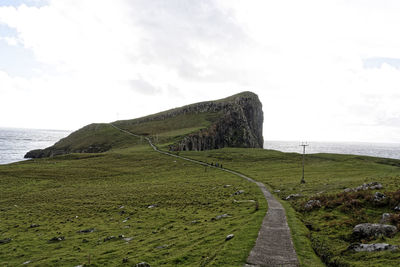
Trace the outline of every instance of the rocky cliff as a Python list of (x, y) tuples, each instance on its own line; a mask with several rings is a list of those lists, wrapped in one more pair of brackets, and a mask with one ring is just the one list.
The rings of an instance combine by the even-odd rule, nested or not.
[(249, 92), (245, 92), (217, 101), (199, 103), (185, 107), (179, 112), (188, 113), (217, 112), (222, 115), (218, 119), (207, 128), (202, 129), (198, 132), (189, 134), (176, 143), (169, 146), (170, 150), (176, 151), (187, 150), (206, 150), (226, 147), (263, 148), (263, 116), (262, 105), (256, 94)]
[[(157, 144), (172, 151), (193, 150), (206, 150), (226, 147), (263, 148), (263, 137), (262, 133), (263, 123), (263, 116), (262, 105), (257, 95), (251, 92), (244, 92), (224, 99), (193, 104), (128, 121), (117, 121), (112, 124), (136, 134), (151, 136), (160, 135), (165, 137)], [(98, 153), (107, 151), (113, 148), (119, 148), (137, 145), (138, 141), (133, 137), (118, 131), (109, 124), (91, 124), (75, 132), (48, 148), (30, 151), (24, 157), (33, 158), (49, 157), (71, 153)]]

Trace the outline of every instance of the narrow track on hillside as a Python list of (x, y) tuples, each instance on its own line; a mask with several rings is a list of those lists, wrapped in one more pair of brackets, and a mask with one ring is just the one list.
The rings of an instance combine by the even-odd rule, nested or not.
[(235, 171), (210, 165), (207, 163), (177, 155), (164, 151), (160, 150), (151, 142), (150, 138), (135, 134), (111, 124), (109, 124), (118, 130), (133, 136), (145, 139), (154, 150), (162, 154), (188, 161), (205, 166), (218, 169), (238, 176), (256, 184), (259, 187), (268, 203), (268, 210), (263, 220), (256, 242), (247, 259), (247, 263), (243, 266), (247, 267), (266, 266), (270, 267), (279, 266), (286, 266), (290, 267), (299, 266), (297, 255), (294, 248), (289, 227), (287, 221), (285, 211), (281, 204), (266, 188), (264, 184)]

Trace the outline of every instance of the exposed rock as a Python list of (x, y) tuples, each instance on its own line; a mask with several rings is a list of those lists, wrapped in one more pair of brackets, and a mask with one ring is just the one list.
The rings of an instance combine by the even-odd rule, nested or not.
[(90, 229), (86, 229), (78, 231), (76, 232), (78, 233), (91, 233), (95, 231), (95, 228), (88, 228)]
[(348, 250), (353, 250), (357, 252), (371, 252), (378, 251), (391, 250), (391, 251), (399, 249), (398, 248), (398, 246), (391, 245), (384, 243), (366, 244), (362, 244), (356, 243), (358, 244), (353, 244), (349, 246)]
[(150, 264), (149, 264), (145, 262), (141, 262), (137, 264), (136, 263), (135, 267), (151, 267)]
[(122, 239), (125, 240), (123, 241), (129, 242), (134, 239), (132, 238), (134, 237), (127, 237)]
[(291, 194), (284, 199), (287, 200), (288, 200), (296, 198), (301, 197), (301, 194)]
[(2, 239), (0, 240), (0, 244), (5, 244), (11, 242), (12, 239), (10, 238), (5, 238), (7, 239)]
[(364, 184), (354, 188), (348, 188), (344, 189), (344, 192), (355, 192), (363, 190), (367, 190), (371, 189), (372, 190), (381, 189), (383, 188), (382, 184), (381, 184), (377, 182), (372, 182), (370, 183), (364, 183)]
[(395, 235), (398, 229), (394, 226), (385, 224), (380, 224), (362, 223), (364, 224), (359, 224), (354, 227), (353, 230), (353, 236), (354, 236), (361, 239), (361, 238), (365, 238), (374, 237), (381, 235), (389, 237), (391, 237)]
[(233, 238), (234, 236), (234, 234), (230, 234), (226, 236), (225, 241), (227, 241)]
[(24, 262), (23, 261), (22, 265), (26, 265), (32, 262), (30, 261), (32, 260), (29, 260)]
[(65, 239), (65, 237), (63, 236), (59, 236), (61, 237), (54, 237), (49, 240), (49, 242), (55, 242), (64, 241)]
[(219, 219), (230, 217), (228, 214), (221, 214), (223, 215), (219, 215), (214, 218), (211, 219), (213, 220), (221, 220)]
[(390, 220), (391, 214), (389, 213), (384, 213), (383, 212), (382, 217), (380, 221), (381, 224), (384, 224), (390, 222)]
[(206, 129), (203, 129), (196, 133), (186, 136), (180, 141), (170, 146), (170, 150), (174, 151), (193, 150), (199, 151), (203, 150), (216, 149), (227, 147), (263, 148), (263, 137), (262, 132), (263, 116), (262, 105), (258, 98), (258, 96), (250, 92), (245, 92), (220, 101), (203, 102), (183, 107), (175, 111), (165, 116), (175, 116), (179, 114), (171, 115), (175, 112), (182, 114), (189, 113), (201, 113), (208, 112), (221, 113), (222, 115), (216, 122)]
[(321, 207), (321, 202), (318, 200), (309, 200), (304, 206), (305, 209), (307, 210), (311, 210), (317, 207), (319, 207), (317, 208)]
[(155, 204), (151, 205), (148, 206), (149, 209), (157, 207), (157, 205)]
[(374, 194), (374, 201), (379, 202), (385, 199), (386, 197), (383, 193), (377, 192)]
[(110, 236), (103, 239), (104, 242), (116, 239), (116, 237), (114, 236)]
[(245, 193), (245, 191), (243, 190), (240, 190), (236, 191), (236, 192), (232, 194), (232, 196), (235, 195), (239, 195)]

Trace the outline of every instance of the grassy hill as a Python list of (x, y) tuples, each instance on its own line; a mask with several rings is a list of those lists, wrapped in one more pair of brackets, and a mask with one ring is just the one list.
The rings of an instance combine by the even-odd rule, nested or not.
[[(35, 266), (131, 266), (144, 261), (156, 266), (243, 266), (250, 251), (254, 245), (267, 205), (257, 186), (231, 174), (212, 168), (207, 168), (153, 151), (144, 138), (129, 135), (108, 124), (91, 124), (55, 144), (50, 150), (42, 150), (37, 153), (53, 152), (53, 156), (0, 166), (0, 266), (15, 266), (28, 262)], [(360, 223), (379, 223), (383, 213), (391, 213), (388, 223), (400, 227), (400, 212), (393, 209), (400, 204), (400, 160), (348, 155), (322, 154), (306, 155), (306, 184), (300, 184), (301, 172), (301, 155), (254, 148), (224, 148), (205, 151), (180, 151), (175, 153), (206, 162), (218, 162), (226, 168), (241, 172), (265, 184), (281, 200), (286, 210), (296, 251), (302, 266), (323, 266), (322, 261), (329, 266), (398, 266), (400, 251), (356, 252), (347, 249), (353, 243), (385, 243), (400, 246), (400, 234), (390, 237), (379, 236), (360, 240), (351, 235), (353, 227)], [(113, 122), (116, 126), (150, 138), (164, 150), (171, 144), (209, 128), (221, 119), (221, 112), (210, 108), (253, 97), (251, 93), (243, 93), (223, 100), (199, 103), (133, 120)], [(380, 182), (384, 188), (355, 192), (343, 192), (347, 188), (353, 188), (369, 182)], [(322, 205), (305, 210), (308, 200), (318, 200)], [(381, 202), (374, 201), (374, 194), (379, 191), (387, 197)], [(290, 194), (300, 194), (296, 199), (284, 200)], [(235, 234), (233, 239), (225, 241), (227, 234)], [(238, 190), (245, 190), (244, 194), (234, 195)], [(57, 155), (66, 150), (71, 154)], [(193, 113), (193, 108), (205, 111)]]

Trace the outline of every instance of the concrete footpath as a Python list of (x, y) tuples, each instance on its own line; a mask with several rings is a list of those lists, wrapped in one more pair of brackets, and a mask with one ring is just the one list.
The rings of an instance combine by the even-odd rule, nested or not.
[[(167, 152), (159, 150), (151, 141), (148, 137), (144, 137), (152, 148), (156, 151), (163, 154), (181, 159), (205, 166), (219, 169), (223, 171), (231, 173), (254, 183), (259, 187), (268, 203), (268, 210), (263, 220), (256, 242), (247, 259), (247, 263), (243, 266), (248, 267), (262, 267), (266, 266), (271, 267), (279, 266), (292, 267), (299, 266), (297, 255), (294, 248), (289, 227), (287, 221), (285, 211), (283, 207), (277, 199), (268, 191), (263, 183), (254, 180), (240, 173), (230, 170), (213, 166), (203, 162), (180, 156)], [(126, 133), (140, 138), (141, 136), (119, 128), (111, 124), (115, 128)]]

